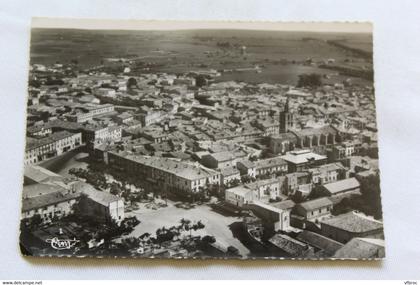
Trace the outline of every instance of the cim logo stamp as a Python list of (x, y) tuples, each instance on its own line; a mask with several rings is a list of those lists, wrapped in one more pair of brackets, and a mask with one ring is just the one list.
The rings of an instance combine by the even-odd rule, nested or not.
[(79, 242), (79, 240), (74, 239), (76, 238), (70, 239), (66, 239), (60, 240), (59, 238), (55, 237), (54, 238), (46, 240), (47, 243), (50, 243), (51, 247), (58, 250), (71, 249), (75, 244)]

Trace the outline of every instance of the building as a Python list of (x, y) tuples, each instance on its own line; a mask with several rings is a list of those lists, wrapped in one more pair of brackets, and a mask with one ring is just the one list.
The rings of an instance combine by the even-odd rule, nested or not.
[(281, 202), (277, 203), (276, 206), (267, 204), (257, 200), (254, 200), (243, 207), (251, 210), (257, 217), (261, 219), (262, 223), (264, 226), (265, 230), (272, 231), (289, 231), (292, 229), (290, 225), (290, 212), (294, 205), (293, 201), (288, 200)]
[(225, 190), (225, 201), (237, 207), (241, 208), (255, 200), (259, 199), (258, 198), (257, 192), (253, 191), (253, 190), (242, 185), (239, 186), (231, 188)]
[(279, 120), (280, 124), (279, 128), (279, 132), (282, 133), (286, 133), (288, 132), (295, 127), (295, 118), (294, 114), (289, 111), (289, 98), (287, 98), (285, 106), (283, 111), (281, 113), (280, 111)]
[(26, 140), (25, 159), (24, 161), (25, 165), (34, 164), (53, 157), (57, 156), (74, 149), (82, 145), (82, 137), (81, 133), (72, 133), (65, 131), (59, 131), (61, 132), (52, 133), (51, 135), (38, 139), (28, 137)]
[(178, 194), (187, 194), (200, 191), (205, 187), (211, 184), (220, 184), (220, 174), (213, 170), (203, 167), (198, 164), (194, 164), (169, 158), (143, 156), (133, 154), (126, 152), (108, 152), (108, 164), (111, 166), (143, 179), (151, 187), (153, 191), (171, 191)]
[(92, 120), (93, 118), (114, 112), (114, 105), (110, 104), (104, 104), (100, 105), (94, 104), (83, 104), (82, 107), (77, 107), (78, 110), (74, 111), (71, 113), (65, 115), (68, 121), (73, 122), (84, 122)]
[(284, 201), (273, 203), (271, 205), (276, 208), (282, 210), (281, 216), (279, 216), (279, 225), (278, 230), (288, 231), (292, 229), (291, 225), (290, 227), (291, 213), (292, 209), (295, 207), (295, 203), (291, 200), (284, 200)]
[(323, 218), (330, 215), (333, 207), (333, 202), (327, 198), (323, 197), (298, 204), (295, 208), (295, 213), (303, 217), (308, 221), (315, 222), (319, 221)]
[(44, 183), (60, 181), (64, 178), (63, 177), (57, 174), (42, 167), (35, 165), (25, 165), (24, 172), (24, 185), (28, 185), (40, 183)]
[(80, 193), (73, 191), (69, 191), (66, 189), (61, 187), (55, 186), (55, 192), (35, 196), (31, 197), (23, 197), (22, 204), (22, 219), (28, 219), (32, 218), (36, 215), (39, 215), (43, 223), (52, 221), (52, 219), (56, 218), (60, 218), (68, 215), (74, 212), (73, 205), (75, 205), (80, 197)]
[(134, 120), (134, 116), (131, 114), (127, 112), (125, 112), (116, 116), (115, 119), (119, 124), (126, 124), (132, 122)]
[(251, 183), (245, 184), (245, 187), (251, 189), (257, 193), (257, 196), (259, 200), (267, 200), (267, 202), (271, 199), (273, 200), (279, 197), (286, 185), (285, 177), (279, 177), (277, 178), (272, 178), (260, 180)]
[(254, 122), (255, 127), (256, 127), (263, 132), (263, 136), (268, 136), (275, 135), (279, 134), (279, 121), (278, 121), (274, 119), (259, 119)]
[(327, 157), (316, 153), (314, 153), (309, 150), (300, 150), (298, 151), (291, 151), (279, 157), (287, 162), (288, 168), (289, 173), (300, 171), (304, 171), (305, 169), (324, 164), (327, 162)]
[(289, 151), (293, 150), (297, 143), (297, 137), (292, 133), (279, 133), (281, 134), (271, 136), (270, 139), (270, 151), (274, 154), (284, 154)]
[(120, 141), (122, 136), (122, 127), (114, 124), (96, 124), (71, 122), (59, 120), (55, 120), (48, 123), (48, 126), (50, 126), (54, 132), (57, 131), (66, 131), (74, 133), (82, 133), (82, 143), (87, 145), (91, 149), (99, 145), (107, 142), (116, 141)]
[(328, 183), (336, 182), (338, 180), (346, 178), (346, 170), (344, 166), (340, 163), (331, 163), (308, 169), (308, 171), (310, 174), (312, 179), (312, 183), (316, 185), (322, 185)]
[(121, 198), (111, 194), (103, 191), (99, 191), (95, 189), (90, 185), (85, 183), (79, 183), (77, 189), (81, 193), (79, 202), (79, 206), (82, 210), (80, 212), (87, 216), (92, 218), (97, 221), (102, 222), (109, 223), (113, 221), (119, 224), (124, 220), (125, 216), (124, 207), (124, 203)]
[(332, 145), (338, 143), (341, 139), (337, 130), (330, 126), (324, 126), (317, 128), (310, 128), (304, 129), (297, 131), (293, 131), (297, 138), (297, 143), (296, 147), (301, 148), (309, 148)]
[(93, 91), (95, 95), (107, 97), (114, 98), (116, 97), (116, 93), (115, 89), (109, 88), (97, 88), (93, 90)]
[(375, 220), (360, 213), (354, 212), (350, 212), (348, 213), (339, 215), (322, 221), (321, 224), (321, 233), (325, 236), (345, 244), (354, 238), (370, 238), (383, 239), (383, 226), (382, 222)]
[(358, 180), (356, 178), (352, 177), (353, 178), (350, 178), (338, 181), (332, 183), (324, 184), (321, 189), (321, 193), (322, 193), (328, 196), (334, 196), (344, 194), (355, 193), (359, 194), (360, 188), (360, 184)]
[(221, 184), (223, 185), (227, 185), (233, 181), (241, 181), (241, 178), (240, 173), (238, 169), (232, 166), (228, 166), (230, 167), (227, 167), (220, 169), (221, 175), (220, 174), (221, 180)]
[[(315, 249), (315, 253), (317, 257), (330, 257), (335, 256), (336, 252), (342, 248), (344, 245), (336, 241), (323, 236), (317, 233), (311, 231), (303, 230), (295, 238), (300, 241), (310, 245)], [(344, 256), (347, 257), (349, 256)]]
[[(96, 221), (108, 223), (112, 221), (119, 223), (124, 219), (124, 204), (121, 198), (103, 191), (96, 190), (94, 187), (84, 182), (72, 180), (67, 180), (60, 176), (38, 166), (27, 166), (25, 169), (25, 181), (28, 181), (23, 188), (22, 215), (22, 219), (30, 219), (38, 214), (43, 223), (49, 223), (55, 219), (64, 217), (77, 211), (80, 214), (85, 215)], [(42, 183), (35, 183), (38, 181)]]
[(309, 195), (312, 189), (312, 185), (311, 178), (308, 172), (295, 172), (293, 173), (289, 173), (285, 175), (286, 179), (286, 186), (283, 190), (283, 194), (290, 196), (292, 196), (296, 194), (298, 194), (302, 197)]
[(148, 126), (159, 122), (165, 118), (166, 116), (163, 112), (157, 109), (153, 109), (150, 108), (143, 110), (140, 112), (142, 113), (136, 114), (136, 119), (138, 119), (142, 124), (142, 126)]
[(93, 125), (83, 129), (84, 140), (89, 148), (93, 149), (95, 147), (107, 142), (117, 142), (121, 140), (122, 134), (122, 130), (121, 126), (113, 125)]
[(255, 177), (256, 175), (256, 170), (254, 162), (252, 162), (247, 159), (236, 162), (238, 163), (237, 164), (237, 167), (240, 172), (241, 175), (247, 175), (251, 177)]
[(298, 257), (302, 258), (306, 256), (312, 256), (314, 253), (314, 249), (310, 246), (309, 245), (284, 234), (275, 234), (274, 236), (269, 239), (269, 242), (280, 249), (285, 252), (291, 257)]
[(43, 125), (39, 126), (32, 126), (27, 128), (27, 136), (37, 138), (47, 136), (51, 134), (52, 134), (52, 129), (51, 127), (47, 127)]
[(221, 168), (219, 169), (236, 166), (236, 157), (229, 151), (223, 151), (225, 152), (210, 153), (212, 154), (205, 155), (202, 157), (201, 162), (203, 165), (212, 168)]
[(272, 158), (269, 158), (261, 160), (258, 160), (254, 162), (255, 174), (256, 176), (260, 175), (269, 174), (284, 174), (288, 172), (288, 164), (285, 160), (280, 157), (276, 157)]
[(376, 259), (385, 257), (385, 243), (383, 239), (365, 238), (354, 238), (346, 244), (335, 252), (335, 254), (331, 257), (339, 259), (343, 258), (347, 259), (351, 258), (352, 259)]

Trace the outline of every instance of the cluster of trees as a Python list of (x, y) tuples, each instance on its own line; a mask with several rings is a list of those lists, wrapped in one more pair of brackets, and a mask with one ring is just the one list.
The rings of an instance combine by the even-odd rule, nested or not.
[(136, 187), (141, 189), (141, 182), (139, 178), (126, 175), (121, 175), (117, 179), (124, 182), (115, 181), (108, 183), (104, 173), (105, 170), (100, 166), (93, 164), (91, 164), (88, 170), (80, 168), (73, 168), (69, 170), (69, 173), (78, 177), (86, 180), (86, 182), (92, 185), (96, 188), (100, 190), (109, 189), (111, 194), (124, 198), (126, 201), (135, 202), (141, 202), (141, 200), (148, 199), (147, 193), (144, 191), (140, 191), (133, 194), (129, 186), (132, 185)]
[(270, 173), (263, 173), (265, 174), (260, 174), (256, 175), (256, 179), (258, 180), (262, 180), (272, 178), (272, 174)]
[(372, 175), (360, 181), (361, 187), (360, 185), (361, 195), (353, 195), (348, 198), (344, 198), (341, 202), (334, 206), (332, 213), (335, 215), (341, 214), (353, 210), (357, 210), (366, 214), (372, 216), (376, 219), (382, 219), (382, 212), (380, 192), (380, 182), (379, 175)]
[(108, 242), (115, 238), (131, 233), (134, 229), (140, 222), (136, 216), (126, 218), (119, 224), (114, 221), (108, 224), (105, 224), (93, 221), (90, 219), (86, 219), (81, 216), (74, 216), (73, 218), (77, 219), (77, 222), (85, 227), (91, 228), (98, 229), (95, 231), (85, 231), (84, 234), (79, 238), (83, 243), (87, 243), (89, 241), (93, 239), (99, 240), (103, 239)]
[(198, 87), (201, 87), (206, 86), (209, 78), (204, 75), (203, 75), (200, 74), (195, 77), (196, 82), (196, 86)]
[[(179, 225), (170, 227), (170, 228), (163, 227), (156, 230), (155, 236), (149, 233), (145, 233), (138, 237), (131, 237), (123, 239), (121, 241), (122, 248), (127, 249), (134, 249), (140, 247), (141, 245), (146, 246), (150, 246), (157, 245), (161, 246), (163, 243), (171, 241), (175, 238), (179, 238), (183, 232), (189, 232), (188, 236), (191, 240), (192, 235), (192, 231), (197, 231), (197, 230), (205, 228), (205, 225), (200, 221), (194, 223), (187, 219), (180, 219)], [(212, 236), (205, 236), (200, 239), (201, 243), (206, 244), (210, 244), (215, 242), (217, 240)]]
[(235, 178), (231, 180), (226, 183), (226, 187), (229, 188), (235, 187), (240, 185), (241, 182), (242, 181), (236, 178)]
[(252, 177), (249, 175), (245, 175), (241, 176), (241, 182), (245, 184), (248, 183), (255, 182), (256, 180), (256, 178)]
[(87, 169), (77, 168), (73, 168), (69, 170), (69, 174), (74, 175), (78, 177), (86, 180), (86, 182), (92, 185), (96, 188), (100, 189), (104, 189), (108, 187), (108, 184), (106, 178), (104, 174), (100, 172), (85, 170)]
[(299, 75), (298, 84), (297, 82), (297, 87), (308, 87), (312, 88), (314, 87), (318, 87), (322, 85), (322, 81), (321, 76), (320, 74), (312, 73), (310, 74), (303, 74)]
[(171, 228), (167, 228), (163, 227), (156, 230), (156, 240), (159, 244), (166, 241), (171, 241), (174, 237), (178, 237), (180, 236), (182, 232), (189, 232), (190, 239), (192, 235), (192, 231), (197, 231), (197, 230), (205, 228), (205, 225), (200, 221), (193, 223), (189, 220), (184, 218), (180, 220), (180, 224), (177, 226), (172, 226)]
[(35, 229), (42, 223), (42, 219), (40, 214), (37, 213), (30, 218), (26, 218), (21, 220), (21, 225), (20, 223), (21, 229), (21, 231), (25, 230), (29, 230)]

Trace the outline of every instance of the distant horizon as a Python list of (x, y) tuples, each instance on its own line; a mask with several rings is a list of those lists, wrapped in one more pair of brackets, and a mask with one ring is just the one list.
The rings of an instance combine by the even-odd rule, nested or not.
[(368, 22), (271, 22), (221, 21), (200, 21), (148, 20), (104, 19), (83, 19), (61, 18), (38, 18), (34, 17), (31, 24), (32, 29), (58, 29), (81, 30), (103, 30), (126, 31), (162, 31), (217, 30), (228, 30), (288, 32), (328, 33), (343, 33), (366, 34), (372, 34), (373, 25)]

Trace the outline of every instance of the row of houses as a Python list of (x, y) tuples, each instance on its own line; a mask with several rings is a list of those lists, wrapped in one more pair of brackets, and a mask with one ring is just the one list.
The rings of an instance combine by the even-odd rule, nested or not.
[(82, 122), (91, 121), (93, 118), (114, 112), (114, 105), (110, 104), (84, 104), (83, 106), (79, 107), (73, 112), (65, 115), (68, 121), (81, 123)]
[[(256, 201), (264, 201), (266, 202), (280, 198), (287, 198), (286, 194), (290, 193), (290, 180), (288, 176), (282, 176), (263, 180), (259, 180), (255, 182), (237, 186), (225, 190), (225, 200), (232, 205), (238, 207), (243, 207)], [(306, 219), (310, 220), (312, 216), (317, 217), (324, 213), (325, 209), (329, 210), (330, 202), (335, 204), (352, 194), (360, 194), (360, 184), (356, 178), (352, 177), (334, 182), (325, 184), (320, 187), (312, 190), (316, 192), (317, 196), (329, 197), (328, 200), (310, 200), (307, 205), (309, 213), (310, 213), (310, 209), (314, 209), (316, 213), (309, 214), (302, 214)], [(319, 208), (312, 208), (316, 205), (323, 205)], [(325, 205), (324, 203), (318, 204), (321, 202), (327, 202)], [(322, 212), (318, 212), (321, 208)]]
[(107, 158), (108, 164), (113, 167), (121, 170), (131, 175), (143, 178), (147, 182), (157, 191), (175, 191), (180, 194), (187, 193), (193, 193), (198, 192), (207, 185), (212, 184), (220, 184), (220, 173), (211, 169), (206, 168), (198, 164), (191, 163), (169, 158), (144, 156), (132, 154), (127, 152), (107, 152)]
[(79, 210), (78, 213), (98, 222), (110, 223), (112, 221), (119, 223), (124, 219), (124, 204), (121, 198), (106, 192), (97, 190), (90, 185), (81, 181), (75, 180), (68, 180), (59, 175), (39, 166), (32, 166), (25, 166), (22, 208), (22, 219), (29, 220), (38, 215), (43, 223), (48, 223), (55, 219), (64, 217), (74, 213), (77, 205)]
[(59, 131), (40, 138), (34, 138), (28, 137), (26, 140), (26, 145), (24, 163), (25, 165), (34, 164), (42, 161), (46, 159), (51, 158), (64, 153), (72, 150), (82, 145), (82, 136), (81, 132), (73, 133), (66, 131)]

